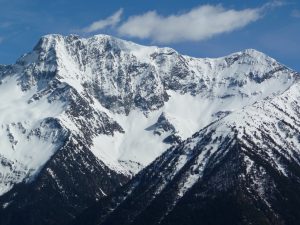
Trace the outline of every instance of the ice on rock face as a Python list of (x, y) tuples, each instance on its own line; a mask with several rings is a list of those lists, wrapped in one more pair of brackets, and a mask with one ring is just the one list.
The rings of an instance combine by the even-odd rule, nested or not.
[[(170, 48), (160, 48), (153, 46), (144, 46), (105, 35), (99, 35), (89, 38), (81, 38), (75, 35), (66, 36), (56, 35), (47, 35), (42, 38), (31, 52), (21, 57), (14, 65), (0, 66), (0, 120), (1, 156), (10, 161), (19, 163), (19, 168), (3, 172), (0, 186), (10, 179), (16, 183), (35, 175), (39, 170), (60, 147), (62, 142), (71, 135), (79, 139), (105, 164), (117, 172), (128, 174), (135, 173), (158, 157), (168, 148), (179, 141), (165, 141), (167, 133), (158, 136), (146, 129), (157, 123), (160, 115), (165, 114), (172, 131), (181, 141), (216, 120), (265, 98), (272, 97), (282, 93), (292, 85), (298, 75), (296, 73), (260, 52), (250, 49), (227, 56), (214, 59), (206, 58), (202, 59), (182, 55)], [(23, 170), (19, 179), (11, 178), (16, 170)]]

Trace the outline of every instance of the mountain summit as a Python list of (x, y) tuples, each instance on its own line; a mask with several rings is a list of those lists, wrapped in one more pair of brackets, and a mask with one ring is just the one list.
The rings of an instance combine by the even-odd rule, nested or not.
[[(144, 46), (105, 35), (83, 38), (76, 36), (47, 35), (41, 39), (31, 52), (20, 57), (14, 65), (0, 65), (0, 149), (0, 203), (2, 207), (0, 214), (0, 223), (4, 225), (23, 224), (66, 224), (94, 202), (110, 194), (137, 174), (124, 188), (135, 197), (133, 189), (137, 183), (143, 193), (152, 187), (151, 197), (140, 195), (148, 208), (159, 193), (171, 191), (170, 201), (151, 224), (167, 220), (161, 213), (175, 212), (177, 203), (182, 202), (189, 190), (199, 183), (202, 192), (210, 185), (218, 186), (215, 179), (222, 181), (222, 175), (207, 176), (206, 183), (201, 183), (205, 174), (226, 172), (238, 179), (230, 180), (227, 187), (216, 188), (215, 195), (241, 184), (244, 189), (234, 190), (243, 192), (253, 184), (262, 176), (258, 172), (269, 174), (269, 167), (289, 182), (290, 175), (295, 178), (292, 182), (297, 190), (299, 139), (297, 135), (299, 122), (298, 95), (299, 74), (260, 52), (250, 49), (219, 58), (195, 58), (183, 55), (170, 48), (160, 48), (153, 46)], [(261, 197), (261, 207), (270, 206), (270, 221), (274, 221), (272, 194), (266, 196), (257, 192), (248, 198)], [(139, 209), (134, 209), (124, 223), (129, 224), (144, 210), (144, 206)], [(263, 189), (269, 183), (264, 181), (254, 187)], [(122, 217), (123, 204), (115, 211)], [(280, 185), (271, 174), (272, 185)], [(246, 166), (250, 179), (243, 178)], [(212, 203), (209, 194), (208, 205)], [(285, 185), (278, 193), (286, 189)]]

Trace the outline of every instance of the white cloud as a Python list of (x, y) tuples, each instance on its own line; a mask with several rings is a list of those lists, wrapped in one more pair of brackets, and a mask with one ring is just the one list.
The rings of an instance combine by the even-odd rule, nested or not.
[(119, 10), (110, 16), (102, 20), (96, 21), (94, 22), (90, 25), (82, 29), (80, 30), (85, 33), (89, 33), (99, 31), (105, 28), (114, 26), (118, 24), (120, 22), (123, 11), (123, 9), (119, 9)]
[(300, 10), (296, 10), (296, 9), (292, 11), (291, 16), (295, 18), (300, 18)]
[(290, 4), (290, 3), (287, 2), (282, 0), (275, 0), (268, 2), (264, 4), (261, 8), (261, 9), (266, 10), (267, 10), (279, 7)]
[(147, 38), (160, 43), (167, 43), (185, 41), (198, 41), (207, 39), (217, 35), (235, 30), (243, 27), (259, 19), (261, 15), (262, 8), (238, 10), (230, 9), (226, 9), (221, 6), (204, 5), (193, 9), (185, 13), (166, 16), (161, 16), (155, 11), (149, 11), (144, 14), (131, 17), (117, 28), (120, 35), (139, 38), (143, 39)]

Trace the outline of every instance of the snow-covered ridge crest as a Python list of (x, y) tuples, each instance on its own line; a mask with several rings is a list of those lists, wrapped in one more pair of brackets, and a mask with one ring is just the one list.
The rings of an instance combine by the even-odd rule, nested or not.
[[(223, 99), (234, 96), (254, 98), (258, 95), (258, 99), (283, 90), (291, 84), (294, 75), (292, 71), (264, 54), (252, 49), (247, 50), (216, 59), (199, 59), (181, 55), (173, 49), (167, 48), (160, 48), (153, 46), (142, 46), (106, 35), (97, 35), (90, 38), (81, 38), (75, 35), (66, 36), (56, 35), (48, 35), (41, 38), (41, 39), (32, 52), (20, 58), (17, 63), (25, 65), (26, 69), (38, 71), (40, 78), (32, 76), (25, 79), (32, 82), (39, 79), (53, 79), (52, 75), (61, 81), (70, 85), (81, 93), (87, 92), (99, 101), (101, 105), (113, 112), (127, 114), (133, 109), (139, 109), (146, 113), (161, 108), (168, 99), (167, 91), (170, 90), (182, 93), (187, 93), (213, 99), (219, 98)], [(46, 77), (44, 71), (48, 71)]]
[[(38, 153), (48, 156), (31, 168), (37, 171), (59, 148), (64, 139), (71, 136), (81, 140), (104, 164), (121, 173), (134, 173), (150, 163), (170, 146), (177, 143), (181, 139), (185, 139), (212, 122), (263, 99), (281, 94), (293, 84), (298, 75), (293, 71), (260, 52), (250, 49), (223, 57), (214, 59), (206, 58), (202, 59), (182, 55), (170, 48), (160, 48), (153, 46), (143, 46), (106, 35), (98, 35), (88, 38), (81, 38), (77, 36), (48, 35), (41, 38), (33, 51), (19, 58), (15, 65), (0, 66), (0, 98), (4, 108), (0, 111), (1, 140), (6, 140), (6, 145), (1, 145), (3, 155), (9, 162), (14, 161), (28, 167), (26, 159), (20, 161), (12, 144), (16, 143), (21, 152), (25, 151), (29, 158)], [(158, 134), (146, 129), (158, 123), (160, 115), (168, 115), (168, 125), (178, 137), (175, 142), (164, 141), (171, 133)], [(45, 120), (54, 125), (43, 132), (51, 135), (34, 135), (37, 141), (53, 147), (45, 154), (38, 149), (44, 149), (43, 144), (37, 145), (34, 151), (29, 148), (25, 148), (23, 143), (33, 146), (32, 140), (27, 138), (27, 133), (36, 134), (34, 130), (42, 130), (45, 126)], [(26, 129), (24, 134), (21, 129), (8, 135), (7, 126), (12, 130), (17, 126), (13, 124), (20, 124)], [(15, 170), (10, 170), (5, 177), (13, 176)], [(52, 132), (59, 136), (63, 139), (53, 139)], [(27, 175), (11, 183), (22, 181)], [(1, 185), (8, 182), (3, 178)]]

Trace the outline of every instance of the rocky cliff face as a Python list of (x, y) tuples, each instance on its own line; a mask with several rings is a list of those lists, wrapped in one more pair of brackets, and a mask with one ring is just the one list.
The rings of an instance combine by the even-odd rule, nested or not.
[[(287, 132), (288, 138), (293, 134), (294, 146), (286, 138), (270, 137), (272, 145), (284, 147), (288, 142), (290, 151), (284, 157), (295, 160), (299, 146), (295, 145), (297, 139), (296, 130), (292, 131), (292, 127), (297, 125), (298, 114), (282, 123), (279, 119), (286, 114), (290, 117), (297, 108), (297, 104), (293, 103), (293, 108), (285, 109), (284, 101), (277, 107), (270, 105), (273, 99), (278, 99), (290, 90), (298, 87), (295, 83), (300, 75), (261, 53), (250, 49), (217, 59), (199, 59), (181, 55), (173, 49), (143, 46), (104, 35), (99, 35), (86, 39), (75, 36), (48, 35), (42, 38), (32, 51), (18, 59), (15, 65), (0, 65), (0, 189), (2, 210), (0, 216), (1, 224), (17, 224), (28, 214), (27, 224), (66, 224), (91, 203), (109, 194), (158, 157), (170, 156), (175, 157), (186, 153), (171, 154), (169, 149), (184, 149), (194, 133), (216, 139), (214, 143), (207, 141), (209, 148), (224, 148), (229, 140), (241, 150), (242, 133), (250, 134), (248, 146), (243, 138), (246, 147), (253, 149), (257, 142), (250, 142), (251, 138), (258, 137), (265, 140), (258, 124), (270, 123), (274, 124), (265, 128), (265, 136), (270, 128), (275, 135)], [(280, 154), (279, 159), (274, 156), (271, 166), (276, 170), (282, 167)], [(203, 165), (210, 162), (210, 157), (200, 156), (199, 164)], [(216, 154), (223, 151), (207, 150), (205, 155)], [(291, 92), (286, 101), (298, 97)], [(274, 118), (277, 108), (282, 110), (280, 116)], [(199, 155), (199, 148), (194, 149), (191, 154)], [(173, 200), (174, 206), (177, 201), (175, 196)], [(251, 109), (258, 114), (250, 114)], [(169, 170), (175, 175), (178, 171)], [(240, 158), (240, 154), (233, 156)]]

